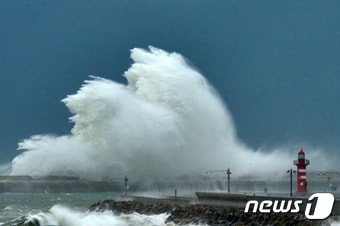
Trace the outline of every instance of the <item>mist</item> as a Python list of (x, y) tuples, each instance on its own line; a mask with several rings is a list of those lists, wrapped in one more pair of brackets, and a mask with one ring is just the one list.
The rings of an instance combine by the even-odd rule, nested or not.
[[(270, 151), (253, 150), (245, 144), (238, 138), (231, 114), (215, 90), (199, 72), (188, 64), (185, 58), (177, 53), (170, 53), (150, 46), (147, 50), (136, 48), (131, 50), (132, 65), (123, 75), (127, 80), (127, 85), (103, 78), (92, 76), (85, 82), (76, 94), (69, 95), (62, 101), (72, 114), (69, 120), (74, 124), (70, 133), (62, 136), (46, 135), (35, 135), (18, 143), (18, 149), (23, 151), (12, 160), (12, 175), (25, 175), (40, 176), (49, 175), (76, 176), (84, 179), (95, 180), (106, 180), (126, 175), (138, 178), (148, 177), (155, 178), (174, 177), (182, 175), (197, 174), (210, 170), (230, 168), (235, 176), (250, 175), (272, 175), (281, 174), (292, 167), (292, 161), (296, 158), (298, 150), (289, 150), (289, 148), (280, 148)], [(319, 150), (311, 153), (307, 151), (307, 155), (314, 156), (320, 162), (327, 162)]]

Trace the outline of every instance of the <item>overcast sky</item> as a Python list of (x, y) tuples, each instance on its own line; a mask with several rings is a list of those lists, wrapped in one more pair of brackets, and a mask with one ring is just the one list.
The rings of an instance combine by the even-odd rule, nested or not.
[(89, 75), (95, 75), (126, 83), (122, 75), (132, 62), (129, 57), (130, 49), (137, 47), (146, 48), (150, 45), (182, 54), (201, 71), (221, 95), (233, 116), (239, 138), (248, 145), (256, 149), (260, 147), (272, 148), (282, 146), (322, 148), (326, 153), (339, 154), (340, 139), (340, 1), (236, 1), (232, 0), (210, 1), (82, 1), (68, 0), (50, 1), (0, 0), (0, 162), (9, 162), (17, 153), (17, 142), (36, 134), (68, 134), (72, 125), (68, 120), (71, 115), (60, 100), (68, 95), (76, 92)]

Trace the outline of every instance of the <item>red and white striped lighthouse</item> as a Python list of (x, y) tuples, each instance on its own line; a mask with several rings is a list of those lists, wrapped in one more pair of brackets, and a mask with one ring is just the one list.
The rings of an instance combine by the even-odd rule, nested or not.
[(306, 166), (309, 165), (310, 161), (306, 159), (305, 158), (305, 152), (301, 149), (298, 154), (298, 160), (294, 160), (294, 165), (298, 166), (297, 167), (297, 193), (305, 193), (307, 192), (307, 188), (306, 171)]

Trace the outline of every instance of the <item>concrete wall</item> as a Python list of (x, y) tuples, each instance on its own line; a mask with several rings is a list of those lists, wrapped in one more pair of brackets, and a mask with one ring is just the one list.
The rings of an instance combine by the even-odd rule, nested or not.
[(65, 193), (88, 192), (119, 192), (123, 191), (123, 182), (102, 182), (80, 181), (76, 181), (68, 180), (64, 181), (38, 180), (23, 180), (21, 181), (0, 181), (0, 193), (45, 193), (43, 192), (52, 193)]
[[(234, 203), (236, 202), (240, 204), (244, 208), (247, 201), (252, 200), (256, 200), (260, 202), (264, 200), (280, 200), (278, 201), (284, 200), (288, 201), (289, 200), (303, 200), (303, 204), (300, 206), (300, 210), (304, 213), (306, 206), (308, 197), (290, 197), (274, 196), (252, 195), (233, 194), (231, 193), (222, 193), (202, 192), (196, 192), (197, 197), (201, 200), (222, 201), (224, 201), (227, 206), (229, 202)], [(339, 199), (335, 199), (333, 210), (331, 216), (340, 216), (340, 201)]]

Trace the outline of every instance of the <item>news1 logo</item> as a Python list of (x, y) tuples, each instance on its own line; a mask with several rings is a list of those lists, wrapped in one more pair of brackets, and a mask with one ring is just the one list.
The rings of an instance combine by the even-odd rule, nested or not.
[[(251, 200), (247, 202), (244, 212), (248, 213), (253, 206), (252, 211), (254, 213), (258, 212), (263, 213), (296, 213), (300, 212), (302, 206), (305, 201), (297, 199), (295, 200), (264, 200), (260, 202), (256, 200)], [(330, 193), (315, 193), (308, 198), (305, 209), (305, 216), (307, 219), (318, 220), (323, 220), (329, 217), (332, 211), (334, 203), (334, 195)]]

